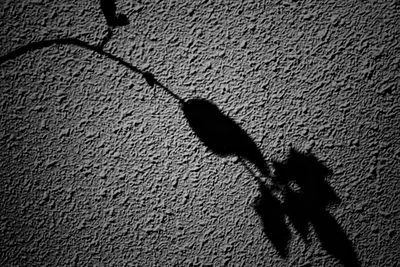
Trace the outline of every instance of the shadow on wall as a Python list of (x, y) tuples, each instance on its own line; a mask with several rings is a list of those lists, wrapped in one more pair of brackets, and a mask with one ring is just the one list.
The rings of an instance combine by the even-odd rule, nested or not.
[[(204, 145), (216, 154), (221, 156), (236, 155), (241, 159), (245, 159), (255, 165), (263, 175), (270, 178), (280, 187), (284, 186), (282, 192), (284, 199), (283, 204), (271, 193), (269, 188), (259, 178), (255, 177), (259, 186), (260, 195), (254, 203), (254, 208), (259, 215), (262, 222), (264, 232), (282, 257), (288, 257), (288, 246), (291, 236), (289, 229), (285, 222), (286, 215), (290, 221), (303, 238), (307, 240), (309, 232), (309, 224), (311, 224), (320, 240), (323, 247), (330, 254), (338, 259), (346, 266), (359, 266), (357, 258), (351, 243), (344, 232), (335, 220), (325, 209), (327, 205), (340, 201), (324, 179), (331, 174), (330, 170), (321, 163), (313, 156), (300, 153), (292, 149), (285, 163), (273, 162), (273, 166), (275, 170), (275, 176), (270, 175), (269, 167), (257, 146), (250, 136), (230, 118), (222, 113), (214, 103), (204, 99), (192, 99), (185, 101), (155, 79), (152, 73), (143, 71), (121, 59), (104, 51), (100, 48), (76, 39), (67, 38), (35, 42), (20, 48), (0, 58), (0, 64), (17, 57), (27, 52), (44, 48), (53, 45), (73, 45), (93, 51), (121, 64), (134, 72), (141, 74), (151, 87), (159, 86), (170, 96), (178, 101), (188, 123), (194, 132)], [(292, 184), (297, 185), (298, 190), (292, 189)]]
[[(291, 233), (285, 220), (286, 216), (306, 242), (310, 231), (309, 226), (312, 225), (325, 250), (340, 261), (346, 266), (359, 266), (358, 260), (351, 243), (339, 225), (326, 209), (329, 204), (338, 203), (339, 199), (324, 179), (332, 172), (312, 155), (305, 155), (291, 148), (288, 158), (285, 162), (271, 162), (276, 175), (270, 175), (270, 168), (259, 149), (251, 137), (237, 124), (229, 117), (223, 114), (214, 103), (204, 99), (197, 98), (188, 100), (184, 100), (155, 79), (152, 73), (143, 71), (123, 60), (103, 50), (103, 45), (113, 36), (110, 27), (108, 34), (99, 45), (95, 46), (73, 38), (69, 38), (39, 41), (19, 48), (8, 54), (0, 57), (0, 64), (17, 57), (25, 53), (53, 45), (72, 45), (95, 52), (118, 63), (136, 73), (141, 74), (151, 87), (158, 86), (178, 102), (190, 127), (204, 145), (216, 154), (222, 156), (236, 155), (241, 161), (246, 160), (255, 165), (263, 176), (271, 179), (274, 185), (278, 187), (283, 197), (283, 202), (276, 198), (269, 187), (257, 177), (253, 175), (258, 184), (260, 194), (253, 206), (262, 221), (264, 233), (282, 257), (288, 257), (288, 247), (291, 237)], [(115, 10), (115, 1), (100, 0), (101, 6), (109, 27), (121, 26), (128, 22), (123, 15), (116, 15)]]
[(103, 39), (99, 46), (101, 48), (103, 48), (106, 44), (106, 43), (110, 41), (112, 37), (114, 28), (119, 27), (125, 26), (129, 24), (129, 20), (126, 15), (118, 13), (116, 13), (116, 5), (115, 0), (100, 0), (100, 7), (103, 14), (106, 20), (107, 26), (108, 24), (107, 34)]
[(126, 15), (122, 14), (116, 13), (116, 5), (115, 0), (100, 0), (100, 7), (105, 17), (107, 25), (112, 28), (120, 26), (125, 26), (129, 24), (129, 21)]
[(291, 148), (287, 159), (284, 163), (275, 162), (273, 163), (276, 179), (285, 185), (283, 192), (283, 208), (293, 226), (299, 233), (306, 242), (310, 231), (310, 225), (312, 225), (316, 234), (320, 241), (323, 248), (330, 254), (336, 258), (345, 266), (360, 266), (352, 244), (341, 227), (326, 209), (330, 205), (339, 203), (340, 200), (325, 179), (333, 173), (314, 156), (310, 154), (303, 154)]
[(260, 182), (258, 185), (260, 194), (253, 203), (253, 207), (259, 216), (261, 220), (263, 227), (263, 231), (266, 236), (278, 252), (281, 257), (286, 258), (288, 255), (288, 245), (291, 238), (291, 233), (285, 221), (285, 211), (280, 201), (274, 196), (269, 188), (264, 183)]
[(221, 156), (236, 155), (241, 159), (245, 159), (255, 165), (264, 176), (270, 178), (277, 188), (280, 188), (283, 198), (282, 202), (273, 195), (269, 187), (257, 177), (247, 168), (253, 175), (258, 183), (260, 196), (255, 200), (253, 206), (262, 221), (264, 233), (274, 246), (281, 257), (287, 257), (291, 233), (285, 221), (286, 216), (304, 240), (308, 240), (311, 224), (323, 247), (327, 252), (336, 258), (345, 266), (359, 266), (356, 254), (351, 243), (341, 227), (325, 208), (332, 204), (338, 204), (340, 200), (325, 179), (333, 173), (312, 154), (303, 154), (291, 148), (286, 162), (273, 162), (274, 176), (270, 175), (269, 168), (260, 150), (248, 134), (230, 118), (222, 113), (216, 105), (204, 99), (190, 99), (182, 104), (182, 109), (191, 128), (204, 145), (216, 154)]
[(187, 121), (194, 132), (204, 145), (216, 154), (222, 156), (235, 155), (242, 159), (246, 159), (256, 166), (264, 176), (269, 177), (269, 168), (261, 152), (253, 140), (248, 136), (246, 132), (242, 129), (230, 118), (222, 113), (214, 103), (204, 99), (190, 99), (182, 104), (181, 107)]

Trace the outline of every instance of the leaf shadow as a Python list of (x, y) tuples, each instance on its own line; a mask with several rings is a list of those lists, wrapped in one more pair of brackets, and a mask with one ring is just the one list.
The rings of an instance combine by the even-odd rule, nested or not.
[(281, 163), (275, 161), (273, 165), (277, 179), (286, 185), (283, 193), (284, 197), (283, 203), (288, 217), (293, 226), (304, 240), (307, 240), (310, 232), (310, 225), (312, 226), (317, 236), (321, 243), (322, 248), (328, 253), (337, 259), (345, 266), (360, 266), (359, 262), (352, 244), (345, 232), (327, 209), (330, 205), (340, 204), (340, 199), (326, 181), (326, 178), (332, 175), (332, 171), (321, 162), (314, 155), (302, 153), (291, 147), (287, 160)]

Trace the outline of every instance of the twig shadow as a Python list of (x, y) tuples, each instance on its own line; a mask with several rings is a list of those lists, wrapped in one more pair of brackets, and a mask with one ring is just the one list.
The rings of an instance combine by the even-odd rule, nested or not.
[(118, 13), (116, 13), (116, 5), (115, 0), (100, 0), (100, 7), (105, 17), (108, 26), (114, 28), (114, 27), (125, 26), (129, 24), (129, 20), (126, 15)]

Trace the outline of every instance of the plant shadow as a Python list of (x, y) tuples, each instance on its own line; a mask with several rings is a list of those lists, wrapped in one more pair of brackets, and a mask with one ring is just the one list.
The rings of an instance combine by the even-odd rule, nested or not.
[(359, 266), (358, 259), (351, 242), (344, 231), (327, 209), (331, 205), (340, 203), (340, 200), (334, 191), (325, 180), (333, 172), (322, 163), (312, 154), (304, 154), (291, 147), (287, 159), (283, 163), (275, 162), (273, 164), (276, 179), (285, 184), (285, 188), (283, 191), (283, 205), (290, 222), (303, 239), (307, 241), (309, 236), (311, 224), (321, 244), (322, 248), (328, 253), (340, 261), (345, 266)]
[(54, 45), (71, 45), (92, 51), (122, 65), (133, 72), (141, 74), (151, 87), (158, 86), (171, 97), (178, 101), (186, 119), (190, 127), (203, 144), (217, 155), (224, 156), (234, 155), (255, 165), (262, 175), (272, 180), (273, 184), (282, 189), (283, 202), (276, 198), (267, 185), (254, 175), (258, 183), (260, 196), (255, 200), (253, 207), (259, 216), (263, 225), (263, 230), (265, 234), (282, 257), (288, 257), (288, 245), (292, 237), (286, 219), (287, 217), (303, 238), (307, 241), (310, 230), (308, 226), (312, 225), (324, 249), (346, 266), (358, 266), (358, 260), (351, 243), (343, 230), (326, 208), (333, 203), (340, 203), (339, 199), (324, 179), (332, 172), (312, 155), (303, 154), (293, 149), (285, 162), (272, 162), (272, 166), (275, 171), (275, 175), (271, 175), (270, 168), (263, 155), (254, 141), (233, 119), (222, 113), (215, 104), (205, 99), (198, 98), (184, 100), (154, 78), (152, 73), (141, 70), (120, 58), (103, 50), (102, 47), (108, 39), (106, 37), (101, 45), (96, 46), (74, 38), (66, 38), (40, 41), (28, 44), (0, 57), (0, 64), (26, 53)]
[(253, 207), (259, 216), (263, 226), (263, 232), (271, 242), (281, 257), (287, 257), (291, 234), (286, 218), (307, 243), (310, 232), (310, 226), (312, 226), (323, 248), (331, 255), (337, 259), (345, 266), (360, 266), (352, 244), (346, 234), (327, 209), (331, 205), (340, 203), (340, 199), (326, 181), (327, 176), (332, 175), (332, 171), (321, 162), (313, 154), (304, 154), (291, 147), (287, 159), (283, 162), (272, 162), (272, 167), (275, 175), (271, 175), (270, 169), (261, 152), (250, 136), (232, 119), (222, 113), (214, 103), (204, 99), (197, 98), (181, 102), (181, 107), (188, 123), (195, 134), (206, 147), (219, 156), (226, 156), (233, 155), (251, 162), (265, 177), (270, 178), (276, 188), (280, 188), (282, 199), (281, 201), (272, 193), (270, 188), (248, 169), (255, 176), (260, 194), (253, 203)]

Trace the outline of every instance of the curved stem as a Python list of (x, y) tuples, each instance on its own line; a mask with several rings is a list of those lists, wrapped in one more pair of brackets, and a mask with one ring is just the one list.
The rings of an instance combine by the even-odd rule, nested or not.
[[(136, 73), (141, 74), (146, 79), (145, 75), (150, 73), (143, 71), (120, 58), (103, 50), (102, 50), (101, 46), (95, 46), (87, 43), (78, 39), (72, 38), (62, 38), (60, 39), (53, 39), (40, 41), (31, 43), (27, 45), (21, 47), (5, 55), (0, 57), (0, 65), (5, 62), (16, 58), (28, 52), (38, 50), (54, 45), (72, 45), (89, 50), (95, 52), (120, 64), (132, 71)], [(156, 80), (154, 79), (154, 75), (151, 74), (153, 78), (153, 83), (157, 85), (163, 89), (167, 93), (181, 104), (185, 102), (183, 99), (174, 93), (169, 89)]]

